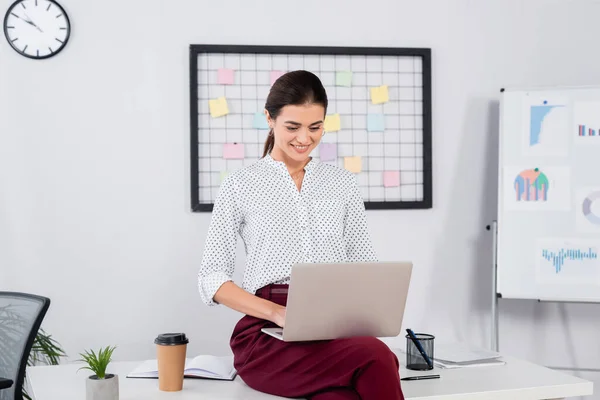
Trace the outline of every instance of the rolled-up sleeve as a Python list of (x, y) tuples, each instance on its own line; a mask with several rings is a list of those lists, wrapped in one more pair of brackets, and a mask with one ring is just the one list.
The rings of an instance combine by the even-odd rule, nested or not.
[(363, 199), (355, 177), (352, 175), (351, 183), (348, 194), (348, 199), (344, 224), (344, 239), (346, 247), (346, 253), (348, 262), (372, 262), (377, 261), (377, 257), (373, 247), (368, 228), (365, 208)]
[(206, 240), (200, 268), (198, 275), (198, 286), (202, 301), (209, 306), (219, 305), (214, 300), (214, 295), (225, 282), (232, 281), (235, 268), (237, 240), (242, 220), (242, 214), (236, 198), (237, 192), (234, 177), (230, 174), (223, 182), (214, 203), (211, 221)]

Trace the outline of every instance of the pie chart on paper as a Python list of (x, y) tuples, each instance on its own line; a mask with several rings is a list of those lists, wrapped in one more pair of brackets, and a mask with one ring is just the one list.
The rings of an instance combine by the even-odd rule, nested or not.
[[(600, 228), (600, 212), (595, 213), (592, 209), (593, 204), (600, 199), (600, 191), (596, 191), (591, 193), (583, 200), (582, 207), (582, 212), (586, 219), (593, 224), (596, 225)], [(600, 207), (600, 203), (598, 203), (599, 209)]]

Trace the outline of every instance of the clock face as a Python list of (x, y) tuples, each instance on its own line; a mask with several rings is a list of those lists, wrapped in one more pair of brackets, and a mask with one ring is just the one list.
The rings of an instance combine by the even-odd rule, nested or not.
[(69, 19), (63, 8), (53, 0), (17, 0), (9, 7), (4, 20), (4, 32), (8, 41), (15, 50), (24, 56), (35, 59), (42, 59), (54, 56), (65, 47), (69, 38), (71, 29)]

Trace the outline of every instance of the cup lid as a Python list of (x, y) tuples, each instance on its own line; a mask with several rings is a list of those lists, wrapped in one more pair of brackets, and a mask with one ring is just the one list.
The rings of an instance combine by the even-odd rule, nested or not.
[(185, 333), (164, 333), (157, 336), (154, 341), (155, 344), (166, 345), (176, 345), (185, 344), (189, 343), (189, 339), (186, 337)]

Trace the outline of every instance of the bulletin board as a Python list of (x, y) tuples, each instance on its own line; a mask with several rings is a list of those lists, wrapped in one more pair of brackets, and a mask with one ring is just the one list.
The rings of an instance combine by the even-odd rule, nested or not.
[(196, 212), (211, 211), (222, 181), (228, 174), (254, 163), (260, 159), (268, 132), (268, 126), (263, 112), (266, 99), (273, 82), (285, 72), (302, 69), (313, 72), (320, 78), (327, 92), (329, 102), (325, 124), (326, 134), (311, 155), (315, 160), (345, 168), (356, 174), (366, 209), (427, 209), (432, 207), (431, 49), (421, 48), (313, 47), (286, 46), (191, 45), (190, 49), (191, 189), (191, 209)]

